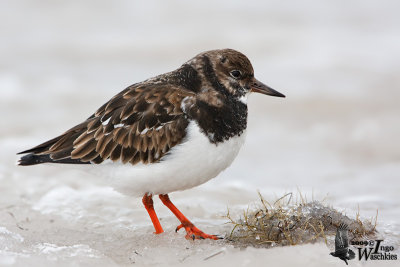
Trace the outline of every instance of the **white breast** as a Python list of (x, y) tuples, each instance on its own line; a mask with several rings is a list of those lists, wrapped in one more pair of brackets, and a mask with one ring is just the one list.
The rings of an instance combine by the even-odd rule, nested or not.
[(121, 193), (132, 196), (141, 196), (148, 192), (154, 194), (166, 194), (175, 191), (188, 189), (201, 184), (215, 177), (230, 165), (238, 153), (245, 140), (245, 132), (238, 136), (216, 145), (209, 142), (209, 139), (201, 132), (199, 127), (196, 122), (191, 121), (187, 129), (186, 141), (172, 148), (169, 154), (165, 156), (161, 162), (150, 164), (139, 164), (135, 165), (116, 163), (110, 161), (99, 165), (86, 165), (93, 171), (106, 178), (108, 183)]

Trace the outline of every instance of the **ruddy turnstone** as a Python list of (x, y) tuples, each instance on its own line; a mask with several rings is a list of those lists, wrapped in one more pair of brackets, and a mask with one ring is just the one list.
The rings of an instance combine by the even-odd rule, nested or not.
[(178, 69), (132, 85), (113, 97), (86, 120), (57, 137), (17, 154), (28, 154), (20, 158), (19, 164), (24, 166), (45, 163), (79, 164), (107, 179), (108, 183), (119, 192), (131, 196), (143, 196), (143, 203), (153, 223), (156, 234), (162, 233), (163, 229), (154, 210), (152, 196), (159, 195), (162, 203), (168, 207), (181, 223), (175, 230), (183, 228), (187, 231), (186, 238), (201, 238), (218, 239), (216, 235), (208, 235), (198, 229), (176, 208), (169, 198), (168, 193), (191, 188), (202, 184), (215, 177), (230, 165), (238, 153), (245, 140), (247, 121), (247, 98), (251, 91), (278, 97), (285, 96), (255, 79), (253, 68), (248, 58), (240, 52), (230, 49), (203, 52), (185, 63)]

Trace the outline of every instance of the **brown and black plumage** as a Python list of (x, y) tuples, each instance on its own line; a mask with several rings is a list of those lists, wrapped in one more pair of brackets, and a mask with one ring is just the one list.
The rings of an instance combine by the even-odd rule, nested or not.
[(157, 234), (163, 231), (153, 208), (152, 195), (158, 194), (165, 205), (171, 209), (181, 223), (178, 229), (183, 227), (187, 232), (187, 237), (215, 239), (217, 237), (205, 234), (198, 229), (171, 203), (167, 194), (174, 191), (187, 189), (203, 183), (216, 176), (231, 164), (244, 142), (247, 125), (247, 97), (252, 91), (273, 96), (283, 97), (285, 96), (255, 79), (253, 67), (247, 57), (240, 52), (230, 49), (224, 49), (203, 52), (190, 60), (174, 71), (131, 85), (108, 101), (86, 120), (57, 137), (20, 153), (25, 155), (20, 158), (19, 165), (34, 165), (44, 163), (56, 163), (94, 165), (101, 175), (108, 173), (109, 167), (120, 171), (108, 181), (112, 187), (126, 195), (143, 195), (143, 202), (151, 218)]
[[(181, 141), (185, 135), (185, 129), (188, 123), (180, 106), (182, 99), (188, 96), (194, 96), (194, 94), (182, 87), (169, 85), (165, 83), (144, 82), (129, 87), (114, 97), (100, 108), (84, 122), (70, 129), (60, 136), (21, 153), (32, 153), (39, 156), (49, 156), (42, 159), (56, 163), (100, 163), (107, 159), (134, 164), (139, 162), (150, 163), (160, 160), (169, 149)], [(20, 165), (29, 165), (22, 157)]]
[[(135, 164), (139, 162), (146, 163), (158, 162), (171, 148), (183, 140), (189, 119), (195, 119), (206, 134), (215, 132), (213, 142), (223, 141), (227, 134), (231, 136), (237, 133), (227, 133), (231, 127), (240, 122), (242, 127), (246, 128), (247, 114), (247, 108), (230, 102), (235, 102), (228, 96), (232, 95), (239, 97), (246, 93), (241, 87), (233, 83), (221, 84), (218, 78), (218, 72), (224, 72), (223, 64), (215, 69), (206, 54), (211, 54), (215, 51), (211, 51), (199, 55), (178, 69), (174, 71), (130, 86), (115, 96), (102, 106), (91, 116), (85, 121), (57, 137), (35, 147), (21, 152), (19, 154), (31, 153), (21, 159), (18, 165), (29, 165), (47, 162), (54, 163), (93, 163), (98, 164), (108, 159), (125, 163)], [(248, 73), (244, 72), (242, 76), (250, 78), (254, 75), (251, 65), (245, 56), (233, 50), (227, 49), (220, 56), (220, 62), (232, 63), (231, 69), (247, 69)], [(220, 123), (228, 125), (219, 129)], [(229, 116), (217, 116), (222, 112)], [(283, 96), (276, 92), (270, 92), (278, 96)], [(187, 105), (182, 106), (184, 98)], [(231, 60), (236, 56), (240, 60)], [(181, 110), (186, 106), (188, 110)], [(245, 114), (245, 118), (239, 117)]]

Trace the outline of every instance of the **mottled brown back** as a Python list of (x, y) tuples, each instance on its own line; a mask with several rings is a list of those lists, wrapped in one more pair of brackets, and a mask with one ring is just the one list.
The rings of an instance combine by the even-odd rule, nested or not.
[(194, 94), (179, 88), (172, 88), (162, 83), (156, 85), (144, 82), (129, 87), (114, 97), (100, 108), (84, 122), (70, 129), (60, 136), (21, 153), (33, 153), (37, 155), (48, 155), (48, 159), (52, 162), (73, 163), (94, 163), (98, 164), (108, 159), (134, 164), (139, 162), (146, 163), (157, 162), (173, 147), (183, 140), (186, 134), (186, 129), (188, 122), (180, 106), (182, 99)]

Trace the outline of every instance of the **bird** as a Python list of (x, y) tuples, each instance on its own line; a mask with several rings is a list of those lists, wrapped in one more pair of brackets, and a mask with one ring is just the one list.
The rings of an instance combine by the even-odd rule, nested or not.
[(25, 166), (47, 163), (79, 166), (106, 180), (108, 184), (120, 193), (133, 197), (142, 197), (143, 204), (153, 224), (156, 235), (164, 232), (154, 208), (153, 197), (158, 195), (164, 205), (170, 209), (180, 222), (176, 230), (186, 229), (186, 239), (219, 239), (219, 236), (204, 233), (179, 211), (171, 201), (168, 194), (175, 191), (185, 190), (202, 184), (215, 177), (233, 162), (245, 140), (248, 114), (247, 101), (248, 95), (254, 92), (277, 97), (286, 96), (259, 81), (254, 76), (254, 71), (249, 59), (242, 53), (232, 49), (218, 49), (202, 52), (189, 60), (175, 70), (132, 85), (120, 92), (99, 108), (86, 120), (54, 138), (17, 154), (25, 154), (18, 160), (18, 165)]
[(337, 257), (342, 260), (348, 265), (347, 259), (348, 260), (355, 259), (355, 255), (354, 251), (349, 248), (348, 230), (348, 226), (346, 224), (342, 223), (341, 223), (337, 229), (337, 230), (335, 238), (335, 251), (330, 253), (331, 256)]

